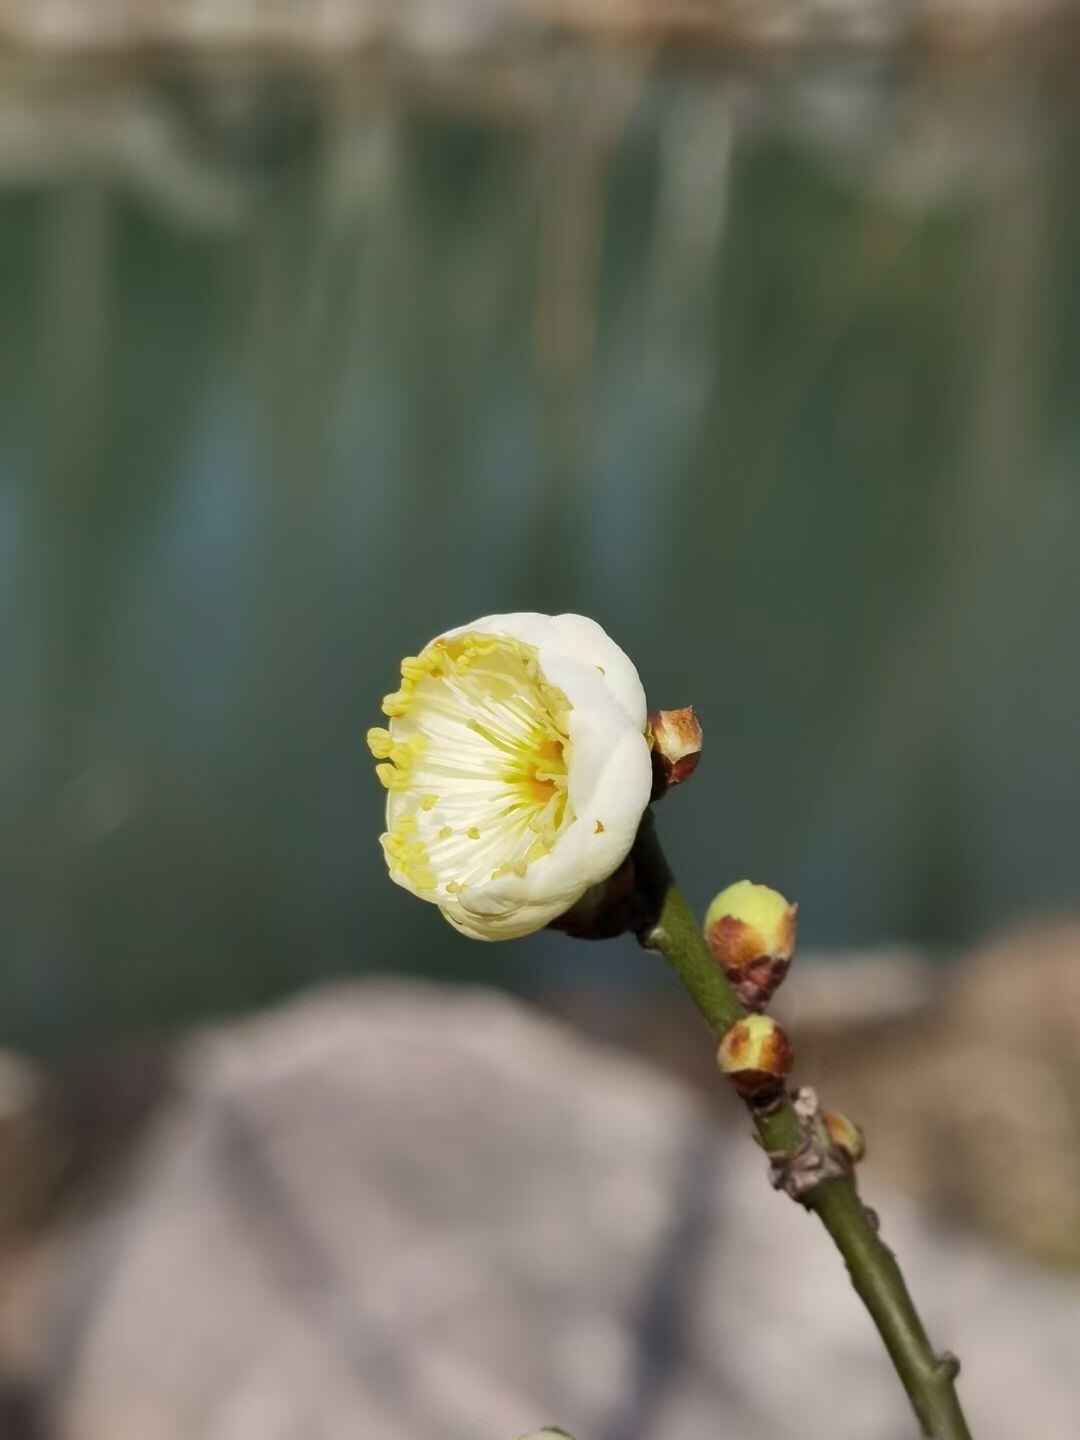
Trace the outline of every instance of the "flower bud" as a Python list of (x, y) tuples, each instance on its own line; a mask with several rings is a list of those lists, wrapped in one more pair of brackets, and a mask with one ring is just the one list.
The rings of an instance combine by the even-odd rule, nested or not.
[(791, 1067), (793, 1056), (790, 1044), (781, 1026), (769, 1016), (753, 1014), (736, 1023), (725, 1032), (720, 1042), (717, 1057), (719, 1068), (729, 1078), (737, 1092), (746, 1099), (761, 1100), (777, 1092)]
[(715, 897), (708, 909), (705, 922), (705, 936), (714, 959), (723, 970), (746, 1008), (758, 1011), (765, 1006), (787, 973), (795, 947), (797, 908), (777, 892), (765, 886), (743, 880), (730, 886)]
[(653, 776), (653, 800), (658, 799), (668, 790), (689, 778), (699, 761), (703, 743), (702, 727), (692, 707), (673, 710), (661, 710), (650, 714), (648, 732), (652, 750)]
[(838, 1112), (826, 1111), (822, 1117), (830, 1142), (854, 1164), (859, 1162), (865, 1156), (865, 1142), (861, 1129), (846, 1116)]

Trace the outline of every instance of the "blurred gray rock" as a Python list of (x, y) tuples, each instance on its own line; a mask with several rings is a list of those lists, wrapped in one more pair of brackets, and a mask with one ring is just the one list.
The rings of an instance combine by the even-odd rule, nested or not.
[[(423, 987), (365, 985), (318, 993), (269, 1015), (196, 1037), (180, 1051), (176, 1091), (152, 1117), (121, 1186), (73, 1219), (11, 1249), (4, 1263), (1, 1342), (10, 1379), (6, 1435), (66, 1440), (506, 1440), (554, 1421), (582, 1440), (900, 1440), (915, 1433), (901, 1392), (818, 1224), (768, 1188), (761, 1155), (746, 1135), (721, 1128), (675, 1080), (582, 1040), (504, 997)], [(1001, 1259), (961, 1234), (933, 1229), (902, 1203), (872, 1194), (936, 1340), (963, 1356), (962, 1392), (979, 1440), (1078, 1433), (1080, 1379), (1074, 1362), (1080, 1295), (1033, 1266)]]

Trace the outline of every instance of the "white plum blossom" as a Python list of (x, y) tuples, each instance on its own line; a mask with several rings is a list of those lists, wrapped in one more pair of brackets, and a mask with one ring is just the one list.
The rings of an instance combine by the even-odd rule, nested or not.
[(382, 702), (390, 727), (372, 729), (366, 736), (388, 795), (383, 846), (392, 879), (421, 898), (437, 904), (448, 921), (467, 936), (488, 940), (513, 938), (537, 930), (568, 910), (590, 887), (612, 875), (628, 854), (650, 796), (652, 776), (645, 694), (633, 663), (596, 622), (575, 614), (516, 613), (486, 617), (441, 635), (401, 664), (401, 687)]

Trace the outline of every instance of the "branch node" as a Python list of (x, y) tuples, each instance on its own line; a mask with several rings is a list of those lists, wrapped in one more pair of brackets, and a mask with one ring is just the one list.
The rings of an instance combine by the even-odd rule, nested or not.
[(792, 1098), (795, 1114), (804, 1126), (816, 1119), (821, 1111), (817, 1091), (811, 1086), (805, 1085), (798, 1088), (793, 1094)]
[(961, 1366), (959, 1358), (952, 1352), (947, 1350), (937, 1353), (935, 1370), (938, 1377), (948, 1383), (952, 1383), (960, 1374)]
[(802, 1138), (801, 1142), (793, 1152), (783, 1151), (767, 1152), (770, 1163), (770, 1181), (774, 1188), (782, 1190), (798, 1203), (807, 1205), (809, 1193), (825, 1181), (850, 1178), (850, 1164), (829, 1142), (824, 1126), (817, 1093), (812, 1087), (802, 1086), (793, 1094), (792, 1105)]

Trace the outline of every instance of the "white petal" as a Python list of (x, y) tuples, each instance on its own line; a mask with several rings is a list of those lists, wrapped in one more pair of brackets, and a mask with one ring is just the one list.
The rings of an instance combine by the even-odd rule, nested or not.
[(568, 651), (600, 669), (610, 689), (636, 728), (644, 732), (648, 714), (646, 696), (637, 670), (630, 659), (598, 623), (587, 617), (572, 613), (566, 613), (552, 617), (565, 643)]
[(503, 634), (535, 646), (538, 650), (556, 649), (577, 657), (599, 669), (607, 681), (609, 687), (635, 727), (643, 731), (647, 720), (647, 702), (638, 671), (629, 658), (595, 620), (570, 612), (552, 616), (536, 612), (512, 612), (483, 617), (469, 624), (446, 632), (447, 636), (470, 632)]
[(454, 925), (479, 938), (509, 938), (536, 930), (566, 911), (589, 887), (608, 877), (622, 862), (630, 850), (651, 791), (652, 775), (649, 748), (642, 730), (636, 729), (594, 666), (566, 654), (541, 651), (540, 662), (549, 680), (564, 691), (571, 703), (570, 724), (572, 755), (569, 772), (570, 801), (577, 818), (562, 832), (551, 852), (529, 865), (523, 876), (511, 874), (472, 888), (451, 907), (443, 907)]

